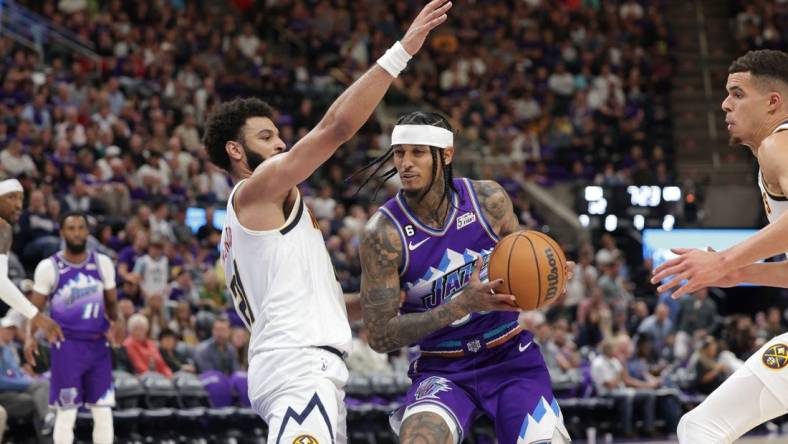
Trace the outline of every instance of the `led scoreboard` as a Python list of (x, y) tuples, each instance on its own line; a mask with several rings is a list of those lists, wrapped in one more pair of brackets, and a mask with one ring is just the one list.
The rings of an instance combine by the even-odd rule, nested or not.
[(671, 230), (676, 222), (676, 218), (682, 211), (682, 191), (680, 187), (674, 186), (640, 185), (600, 186), (582, 186), (578, 188), (576, 199), (576, 211), (583, 226), (594, 228), (603, 228), (608, 231), (614, 231), (619, 227), (640, 229), (660, 227), (666, 230)]

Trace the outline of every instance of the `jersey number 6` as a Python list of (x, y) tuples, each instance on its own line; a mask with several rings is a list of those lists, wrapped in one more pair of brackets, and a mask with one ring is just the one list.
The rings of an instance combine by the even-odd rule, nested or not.
[(242, 283), (238, 275), (236, 262), (233, 259), (233, 274), (230, 286), (230, 288), (237, 310), (243, 319), (248, 329), (250, 329), (255, 319), (250, 306)]

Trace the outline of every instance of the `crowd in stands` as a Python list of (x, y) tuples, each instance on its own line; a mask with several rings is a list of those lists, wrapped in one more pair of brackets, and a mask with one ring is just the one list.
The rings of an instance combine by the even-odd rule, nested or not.
[(784, 50), (788, 47), (788, 41), (785, 36), (785, 32), (788, 28), (788, 5), (779, 1), (757, 0), (753, 1), (733, 0), (731, 4), (735, 16), (734, 33), (737, 45), (736, 49), (738, 53), (742, 54), (749, 50), (765, 49)]
[[(359, 76), (401, 33), (420, 2), (266, 0), (248, 11), (246, 1), (224, 10), (210, 2), (64, 2), (35, 1), (40, 14), (96, 44), (100, 65), (47, 46), (43, 57), (0, 36), (0, 176), (19, 178), (26, 190), (24, 211), (15, 235), (10, 275), (27, 293), (35, 264), (60, 248), (58, 219), (65, 211), (78, 210), (90, 214), (92, 233), (89, 246), (112, 257), (116, 263), (120, 308), (127, 323), (128, 337), (114, 348), (115, 366), (132, 374), (216, 371), (229, 376), (247, 368), (248, 334), (232, 308), (217, 261), (220, 232), (214, 223), (215, 211), (223, 209), (232, 186), (227, 176), (209, 162), (201, 142), (202, 124), (221, 101), (245, 94), (264, 98), (279, 110), (275, 119), (285, 142), (290, 146), (312, 128), (348, 80)], [(672, 70), (671, 39), (660, 1), (519, 1), (457, 2), (448, 23), (397, 82), (391, 101), (432, 106), (449, 116), (463, 147), (486, 158), (485, 177), (497, 178), (511, 194), (522, 225), (535, 228), (541, 224), (520, 191), (520, 179), (547, 185), (564, 180), (611, 185), (634, 183), (668, 184), (673, 179), (668, 95)], [(784, 316), (776, 308), (759, 317), (720, 318), (712, 300), (702, 291), (679, 302), (659, 298), (644, 277), (649, 271), (628, 265), (610, 236), (595, 247), (589, 244), (569, 249), (578, 265), (566, 295), (544, 313), (523, 313), (522, 323), (535, 332), (561, 396), (608, 395), (619, 400), (623, 415), (641, 415), (648, 430), (657, 416), (686, 401), (686, 393), (709, 393), (770, 335), (784, 327)], [(373, 120), (302, 188), (318, 221), (344, 291), (359, 290), (358, 241), (362, 229), (379, 204), (397, 189), (391, 182), (376, 193), (377, 182), (359, 191), (360, 176), (347, 179), (371, 157), (387, 148), (389, 128)], [(356, 352), (347, 363), (359, 375), (400, 374), (407, 366), (407, 351), (387, 357), (370, 351), (363, 326), (355, 325)], [(205, 223), (195, 231), (185, 221), (188, 206), (206, 207)], [(15, 328), (18, 341), (24, 333), (21, 320), (0, 323), (0, 332)], [(17, 362), (19, 379), (46, 370)], [(0, 391), (27, 390), (30, 386), (0, 385)], [(749, 16), (738, 20), (749, 33)], [(2, 346), (12, 344), (2, 333)]]

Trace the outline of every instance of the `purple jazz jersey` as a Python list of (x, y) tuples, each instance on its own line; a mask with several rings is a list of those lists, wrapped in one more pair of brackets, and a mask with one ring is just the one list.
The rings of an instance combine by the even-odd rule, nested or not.
[(108, 328), (109, 324), (105, 316), (103, 281), (98, 264), (96, 253), (91, 251), (86, 261), (81, 264), (73, 264), (65, 260), (60, 252), (50, 258), (54, 261), (56, 272), (56, 283), (51, 296), (51, 316), (63, 329), (66, 338), (81, 339), (90, 339), (101, 337)]
[(86, 261), (81, 264), (73, 264), (65, 260), (60, 252), (53, 256), (56, 272), (56, 284), (51, 296), (51, 316), (61, 327), (66, 339), (58, 346), (52, 346), (51, 362), (50, 404), (65, 407), (74, 407), (84, 404), (113, 406), (114, 402), (114, 392), (112, 386), (112, 370), (111, 353), (104, 335), (109, 325), (105, 316), (104, 299), (104, 287), (96, 253), (90, 252)]
[[(401, 286), (407, 295), (401, 309), (403, 314), (427, 311), (448, 301), (468, 284), (476, 259), (481, 256), (484, 261), (481, 277), (482, 281), (487, 281), (487, 263), (498, 238), (489, 222), (485, 218), (470, 180), (462, 178), (452, 181), (458, 192), (453, 194), (453, 206), (448, 214), (445, 227), (434, 229), (419, 221), (407, 204), (401, 191), (378, 210), (398, 228), (403, 248), (403, 262), (400, 267)], [(513, 312), (490, 312), (486, 313), (473, 313), (426, 337), (418, 343), (422, 351), (447, 352), (462, 350), (464, 341), (473, 338), (482, 338), (496, 331), (500, 333), (516, 324), (517, 314)]]
[[(499, 443), (542, 442), (542, 436), (551, 436), (558, 423), (563, 428), (560, 410), (552, 395), (549, 374), (531, 332), (520, 332), (516, 312), (472, 313), (424, 338), (418, 344), (422, 352), (430, 352), (412, 363), (410, 375), (413, 384), (399, 413), (412, 406), (425, 403), (437, 404), (446, 409), (464, 433), (478, 414), (486, 414), (495, 420)], [(401, 286), (407, 295), (400, 312), (404, 314), (427, 311), (449, 300), (467, 286), (476, 260), (480, 257), (484, 260), (481, 279), (486, 281), (489, 256), (498, 241), (498, 237), (484, 215), (471, 182), (461, 178), (453, 182), (458, 192), (453, 195), (453, 204), (444, 227), (435, 229), (422, 223), (408, 207), (401, 192), (379, 209), (398, 229), (403, 247), (403, 261), (400, 267)]]

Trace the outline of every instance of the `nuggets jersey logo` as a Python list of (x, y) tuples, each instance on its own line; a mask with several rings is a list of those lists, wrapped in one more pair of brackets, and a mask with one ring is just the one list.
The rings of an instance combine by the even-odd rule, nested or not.
[(773, 370), (780, 370), (788, 366), (788, 345), (779, 343), (768, 348), (764, 353), (762, 357), (762, 361), (765, 366)]
[(293, 444), (319, 444), (317, 439), (314, 437), (308, 434), (304, 434), (300, 435), (294, 439)]
[(449, 381), (443, 377), (433, 376), (426, 379), (420, 383), (415, 395), (416, 400), (427, 399), (438, 399), (438, 394), (442, 392), (448, 392), (452, 388), (448, 385)]

